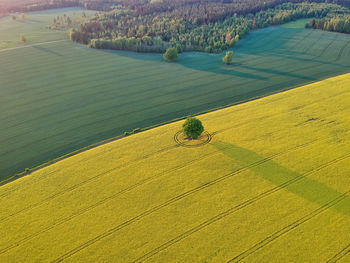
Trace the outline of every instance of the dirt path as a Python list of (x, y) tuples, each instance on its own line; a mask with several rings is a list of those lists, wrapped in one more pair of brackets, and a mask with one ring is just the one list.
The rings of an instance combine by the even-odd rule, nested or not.
[(59, 40), (44, 42), (28, 45), (17, 47), (4, 49), (0, 50), (0, 54), (2, 52), (4, 52), (20, 49), (32, 47), (44, 45), (49, 44), (62, 42), (67, 41), (69, 40), (65, 39), (63, 40)]

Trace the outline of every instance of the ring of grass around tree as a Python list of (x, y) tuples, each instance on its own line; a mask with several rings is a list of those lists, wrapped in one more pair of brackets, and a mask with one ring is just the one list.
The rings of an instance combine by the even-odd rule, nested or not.
[(177, 144), (184, 147), (190, 147), (188, 148), (195, 147), (199, 147), (207, 144), (211, 141), (212, 137), (212, 135), (206, 131), (205, 131), (196, 139), (188, 139), (188, 137), (184, 134), (182, 130), (180, 131), (179, 131), (174, 135), (174, 139)]

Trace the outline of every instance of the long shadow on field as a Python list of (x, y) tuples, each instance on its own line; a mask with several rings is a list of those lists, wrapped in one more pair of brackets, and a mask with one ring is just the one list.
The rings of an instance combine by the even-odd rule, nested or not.
[(33, 46), (31, 47), (40, 51), (52, 54), (56, 56), (63, 57), (63, 55), (59, 53), (52, 50), (53, 49), (46, 48), (42, 46)]
[(119, 56), (142, 61), (146, 61), (161, 62), (163, 61), (162, 56), (162, 54), (156, 53), (140, 53), (131, 51), (119, 50), (98, 49), (97, 49), (94, 51), (96, 51), (109, 54), (112, 55)]
[[(293, 56), (282, 54), (277, 54), (277, 53), (273, 55), (276, 56), (287, 59), (288, 60), (293, 60), (303, 62), (311, 63), (316, 67), (317, 65), (321, 65), (321, 64), (329, 66), (336, 66), (341, 67), (348, 66), (350, 65), (350, 63), (346, 63), (349, 64), (349, 65), (345, 65), (342, 63), (334, 63), (335, 61), (333, 60), (338, 59), (335, 57), (331, 59), (334, 61), (328, 61), (322, 60), (315, 58), (307, 58), (299, 56)], [(301, 55), (308, 55), (305, 53), (301, 53)]]
[[(243, 72), (244, 68), (239, 68), (239, 64), (233, 64), (229, 66), (223, 64), (220, 57), (217, 55), (213, 55), (197, 52), (189, 52), (189, 54), (185, 54), (181, 55), (176, 63), (174, 63), (174, 67), (180, 65), (184, 67), (196, 70), (208, 72), (217, 74), (221, 74), (234, 76), (242, 78), (258, 80), (269, 80), (268, 77), (247, 72)], [(159, 66), (161, 66), (161, 63), (167, 63), (167, 65), (171, 65), (168, 63), (163, 61), (161, 54), (141, 53), (131, 52), (127, 51), (105, 50), (99, 50), (99, 52), (109, 53), (112, 55), (128, 57), (128, 58), (143, 61), (150, 61), (160, 63)], [(192, 53), (194, 57), (189, 57)]]
[[(311, 202), (323, 206), (343, 194), (315, 180), (290, 170), (271, 160), (269, 160), (249, 169), (257, 175), (277, 186), (284, 184), (283, 189)], [(212, 144), (217, 150), (244, 166), (247, 166), (266, 159), (264, 156), (261, 156), (254, 152), (226, 142), (216, 142)], [(350, 198), (347, 198), (338, 205), (333, 207), (334, 210), (345, 215), (350, 216)]]
[(311, 77), (305, 76), (299, 74), (295, 74), (290, 72), (288, 72), (272, 69), (266, 68), (262, 68), (250, 66), (244, 65), (240, 65), (241, 68), (250, 69), (248, 70), (256, 71), (273, 75), (284, 76), (300, 79), (302, 79), (308, 81), (313, 81), (317, 79)]
[(234, 63), (230, 65), (225, 65), (220, 61), (215, 58), (212, 59), (214, 60), (208, 60), (212, 65), (208, 67), (206, 62), (205, 64), (201, 59), (196, 60), (198, 61), (192, 60), (193, 63), (187, 63), (185, 60), (181, 65), (188, 68), (201, 71), (224, 75), (228, 75), (241, 78), (257, 80), (269, 80), (269, 77), (266, 77), (266, 74), (262, 75), (257, 74), (250, 72), (246, 72), (248, 71), (252, 71), (252, 70), (245, 68), (241, 67), (240, 63)]

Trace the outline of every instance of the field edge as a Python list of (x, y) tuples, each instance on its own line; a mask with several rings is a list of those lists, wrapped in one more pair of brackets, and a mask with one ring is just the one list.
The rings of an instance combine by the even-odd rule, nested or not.
[(163, 126), (183, 120), (187, 118), (201, 115), (217, 111), (238, 105), (244, 104), (249, 102), (258, 100), (267, 97), (286, 92), (319, 82), (330, 79), (342, 76), (349, 74), (350, 73), (345, 73), (329, 77), (318, 80), (308, 82), (301, 85), (294, 86), (275, 91), (270, 92), (262, 95), (253, 97), (248, 99), (217, 107), (207, 110), (203, 111), (193, 114), (187, 115), (164, 122), (146, 127), (142, 128), (138, 132), (133, 132), (129, 135), (120, 134), (104, 140), (91, 144), (71, 152), (38, 165), (28, 168), (21, 172), (18, 172), (0, 181), (0, 187), (5, 185), (32, 173), (47, 167), (56, 163), (84, 152), (98, 147), (127, 137), (159, 127)]

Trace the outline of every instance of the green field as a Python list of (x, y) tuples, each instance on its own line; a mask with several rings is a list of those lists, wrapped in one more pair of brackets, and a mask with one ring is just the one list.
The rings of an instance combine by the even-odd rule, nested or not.
[[(230, 66), (223, 65), (221, 61), (222, 55), (195, 53), (181, 54), (178, 63), (171, 64), (162, 61), (162, 54), (139, 54), (127, 52), (117, 52), (89, 49), (66, 40), (66, 32), (44, 29), (59, 14), (77, 11), (71, 10), (55, 10), (28, 14), (25, 21), (13, 21), (9, 18), (2, 18), (0, 25), (0, 44), (4, 49), (0, 50), (0, 178), (4, 178), (15, 172), (21, 171), (95, 142), (118, 135), (136, 128), (141, 128), (167, 121), (175, 118), (229, 104), (238, 103), (249, 99), (350, 71), (350, 35), (303, 29), (298, 22), (295, 26), (271, 27), (251, 33), (235, 48), (235, 63)], [(21, 32), (26, 32), (28, 46), (19, 43)], [(50, 41), (64, 40), (60, 42)]]
[(349, 262), (350, 246), (350, 73), (257, 100), (198, 116), (212, 137), (210, 142), (199, 147), (182, 147), (174, 141), (174, 136), (181, 128), (183, 122), (176, 122), (140, 133), (81, 153), (0, 187), (0, 262), (221, 262), (269, 263), (274, 262)]
[(9, 48), (25, 46), (21, 41), (21, 34), (27, 37), (27, 44), (31, 44), (68, 39), (68, 36), (66, 32), (62, 30), (50, 30), (47, 26), (52, 25), (54, 17), (65, 14), (72, 18), (72, 20), (76, 19), (82, 15), (82, 11), (88, 15), (96, 13), (92, 11), (83, 10), (79, 8), (66, 8), (58, 10), (50, 10), (43, 12), (34, 12), (27, 14), (25, 19), (21, 19), (18, 14), (13, 14), (17, 17), (17, 21), (12, 21), (12, 16), (8, 16), (4, 18), (0, 19), (0, 50)]

